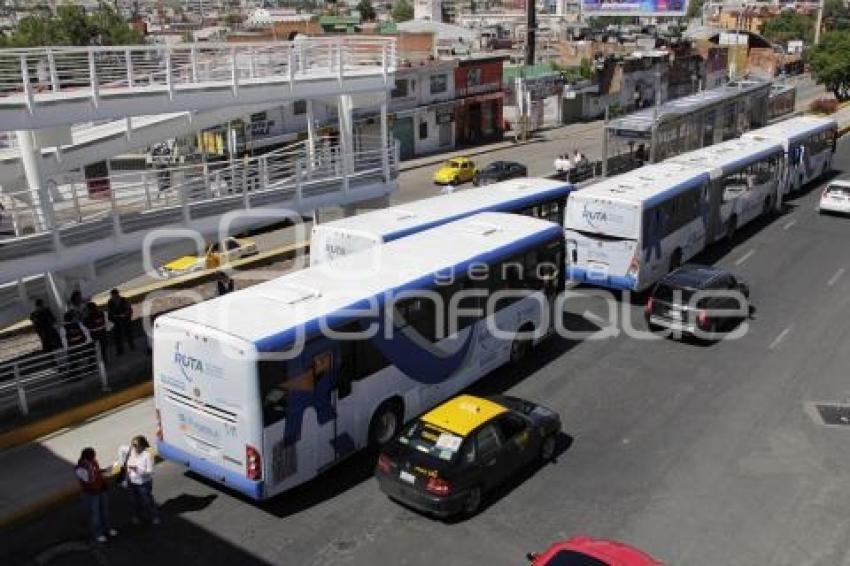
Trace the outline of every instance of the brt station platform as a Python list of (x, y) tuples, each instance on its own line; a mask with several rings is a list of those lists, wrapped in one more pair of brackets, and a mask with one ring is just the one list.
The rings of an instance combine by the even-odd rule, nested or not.
[(757, 80), (738, 80), (716, 89), (706, 90), (611, 120), (606, 124), (603, 140), (603, 152), (604, 176), (629, 170), (647, 162), (656, 163), (678, 154), (738, 137), (748, 130), (765, 126), (769, 122), (768, 104), (772, 88), (772, 82)]

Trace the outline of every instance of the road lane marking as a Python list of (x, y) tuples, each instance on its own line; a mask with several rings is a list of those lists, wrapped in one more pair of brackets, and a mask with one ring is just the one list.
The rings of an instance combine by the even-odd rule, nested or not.
[(797, 221), (796, 219), (792, 219), (783, 226), (783, 230), (787, 230), (791, 228)]
[(737, 260), (735, 261), (735, 265), (737, 266), (742, 264), (746, 261), (755, 253), (755, 249), (751, 249), (745, 254)]
[(841, 276), (845, 273), (845, 269), (844, 268), (840, 268), (829, 280), (826, 285), (830, 287), (832, 286), (836, 283)]
[(782, 341), (787, 335), (790, 331), (790, 326), (781, 331), (779, 335), (772, 341), (768, 347), (769, 350), (775, 350)]

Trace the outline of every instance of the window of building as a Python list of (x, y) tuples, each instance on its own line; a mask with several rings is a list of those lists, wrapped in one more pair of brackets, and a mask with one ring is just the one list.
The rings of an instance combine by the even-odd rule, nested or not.
[(428, 137), (428, 123), (427, 121), (423, 119), (419, 124), (419, 139), (427, 139)]
[(448, 79), (446, 74), (441, 74), (437, 75), (430, 75), (430, 94), (438, 94), (447, 92), (448, 89), (447, 86)]
[(409, 88), (408, 79), (396, 79), (394, 88), (391, 92), (391, 98), (400, 98), (408, 96)]
[(307, 104), (306, 100), (297, 100), (293, 102), (293, 115), (301, 115), (306, 114), (307, 108)]

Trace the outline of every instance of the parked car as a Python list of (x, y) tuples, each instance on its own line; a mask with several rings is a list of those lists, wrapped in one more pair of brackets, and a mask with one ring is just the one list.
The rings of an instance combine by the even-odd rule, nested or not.
[(641, 550), (617, 541), (591, 538), (582, 536), (553, 544), (543, 553), (530, 553), (526, 556), (530, 562), (530, 566), (663, 566), (660, 562)]
[(828, 184), (822, 193), (818, 209), (820, 213), (827, 213), (850, 214), (850, 180), (834, 180)]
[(406, 426), (398, 437), (385, 446), (378, 459), (376, 474), (381, 490), (390, 497), (418, 510), (441, 517), (449, 517), (461, 514), (472, 515), (478, 511), (487, 492), (533, 461), (547, 462), (555, 457), (557, 436), (562, 427), (557, 413), (540, 405), (513, 397), (501, 396), (486, 398), (462, 395), (445, 402)]
[(441, 165), (434, 174), (433, 181), (437, 184), (447, 184), (458, 185), (465, 182), (473, 180), (477, 170), (473, 161), (466, 157), (460, 157), (447, 160)]
[(715, 336), (717, 332), (730, 330), (749, 314), (749, 286), (738, 279), (734, 274), (722, 268), (695, 264), (686, 264), (665, 276), (653, 288), (645, 306), (645, 317), (650, 329), (664, 328), (692, 335)]
[(228, 237), (223, 242), (223, 247), (218, 243), (210, 244), (203, 256), (188, 255), (176, 259), (161, 266), (159, 271), (161, 276), (167, 278), (178, 276), (207, 269), (213, 269), (237, 259), (257, 254), (258, 250), (257, 245), (253, 240)]
[(483, 168), (476, 173), (473, 179), (473, 184), (477, 186), (489, 184), (513, 178), (524, 177), (528, 175), (526, 166), (516, 162), (508, 161), (494, 161)]

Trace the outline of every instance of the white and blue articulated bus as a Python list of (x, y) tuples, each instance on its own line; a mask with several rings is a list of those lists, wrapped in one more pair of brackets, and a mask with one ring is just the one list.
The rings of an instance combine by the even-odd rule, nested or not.
[(640, 291), (648, 287), (666, 273), (674, 260), (674, 249), (682, 250), (677, 262), (686, 261), (702, 247), (703, 231), (700, 210), (710, 175), (702, 169), (671, 163), (661, 163), (646, 166), (587, 187), (572, 194), (567, 206), (566, 222), (567, 272), (571, 280), (615, 289)]
[(771, 140), (782, 144), (785, 150), (788, 167), (788, 190), (794, 192), (799, 190), (806, 184), (819, 178), (832, 169), (831, 165), (837, 142), (837, 123), (833, 118), (808, 116), (802, 116), (778, 122), (768, 126), (745, 133), (742, 138), (746, 140)]
[[(404, 422), (437, 404), (503, 364), (520, 358), (551, 331), (552, 307), (565, 279), (563, 227), (547, 221), (514, 214), (482, 213), (381, 245), (380, 254), (354, 253), (319, 267), (306, 269), (159, 317), (154, 328), (154, 375), (159, 454), (257, 500), (267, 498), (306, 481), (364, 446), (388, 442)], [(362, 270), (363, 254), (379, 256), (369, 274), (348, 275)], [(339, 276), (328, 276), (329, 264)]]
[(768, 139), (735, 139), (676, 156), (660, 164), (647, 166), (589, 187), (573, 194), (568, 204), (566, 225), (568, 276), (577, 281), (618, 289), (642, 291), (719, 239), (731, 239), (739, 228), (776, 208), (781, 202), (788, 180), (785, 154), (782, 144)]
[(332, 259), (381, 244), (481, 212), (500, 212), (522, 214), (551, 221), (563, 225), (564, 212), (568, 195), (575, 188), (571, 183), (543, 178), (520, 178), (500, 182), (476, 188), (433, 197), (369, 212), (317, 225), (312, 229), (310, 255), (310, 265), (316, 265)]

